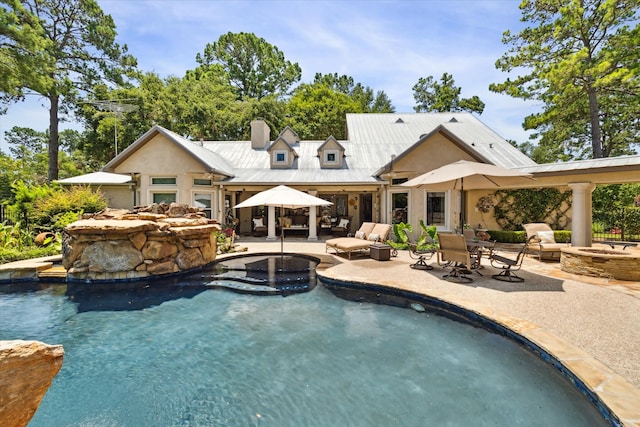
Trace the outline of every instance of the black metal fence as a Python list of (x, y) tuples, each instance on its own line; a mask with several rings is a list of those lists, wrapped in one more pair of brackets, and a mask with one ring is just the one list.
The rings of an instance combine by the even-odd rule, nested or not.
[(20, 217), (19, 213), (5, 204), (0, 204), (0, 223), (14, 224), (19, 221)]
[(593, 239), (597, 241), (599, 240), (624, 241), (640, 241), (640, 207), (627, 207), (617, 210), (603, 212), (593, 211)]

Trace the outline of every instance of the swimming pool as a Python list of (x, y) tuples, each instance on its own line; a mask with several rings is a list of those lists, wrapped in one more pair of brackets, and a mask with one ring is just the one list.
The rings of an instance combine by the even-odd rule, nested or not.
[(215, 425), (316, 426), (533, 425), (594, 426), (607, 425), (596, 409), (561, 375), (531, 353), (507, 339), (479, 328), (430, 313), (337, 298), (323, 286), (287, 297), (262, 297), (203, 287), (203, 275), (192, 281), (181, 281), (115, 296), (103, 292), (99, 297), (104, 303), (75, 302), (66, 295), (64, 285), (52, 286), (30, 292), (0, 294), (0, 339), (33, 339), (65, 346), (65, 362), (29, 426), (138, 426)]

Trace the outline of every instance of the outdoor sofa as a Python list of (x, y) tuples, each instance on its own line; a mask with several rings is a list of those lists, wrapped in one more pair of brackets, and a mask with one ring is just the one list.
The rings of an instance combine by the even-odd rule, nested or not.
[(360, 251), (369, 250), (371, 245), (382, 242), (386, 242), (388, 235), (391, 230), (391, 225), (379, 223), (364, 222), (354, 236), (333, 238), (326, 241), (326, 252), (329, 252), (329, 248), (332, 248), (336, 254), (347, 253), (350, 260), (351, 258), (351, 253), (355, 251)]

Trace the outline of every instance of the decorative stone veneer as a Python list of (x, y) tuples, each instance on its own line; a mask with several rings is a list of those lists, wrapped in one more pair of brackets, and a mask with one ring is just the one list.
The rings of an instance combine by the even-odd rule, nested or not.
[(570, 273), (589, 276), (632, 281), (640, 281), (640, 250), (615, 250), (593, 247), (569, 247), (561, 249), (561, 269)]
[(182, 206), (182, 209), (167, 209), (167, 213), (115, 211), (107, 211), (73, 223), (65, 228), (63, 236), (63, 265), (67, 270), (67, 280), (88, 282), (95, 281), (113, 281), (141, 279), (185, 272), (205, 266), (215, 260), (217, 250), (215, 232), (222, 229), (218, 223), (198, 215), (197, 209)]

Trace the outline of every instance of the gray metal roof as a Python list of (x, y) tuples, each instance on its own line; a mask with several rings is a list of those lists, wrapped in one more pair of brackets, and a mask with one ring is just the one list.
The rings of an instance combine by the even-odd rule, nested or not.
[[(636, 169), (640, 171), (640, 155), (633, 155), (629, 156), (625, 156), (605, 158), (582, 160), (567, 162), (554, 163), (536, 164), (532, 166), (524, 167), (518, 169), (524, 172), (538, 174), (558, 174), (564, 172), (572, 172), (589, 169), (592, 173), (600, 169), (611, 171), (615, 168), (622, 169)], [(640, 181), (640, 172), (638, 176), (638, 181)]]
[(379, 168), (387, 163), (392, 155), (400, 156), (426, 136), (440, 129), (444, 129), (452, 135), (480, 160), (499, 166), (507, 168), (516, 168), (532, 165), (536, 163), (510, 144), (470, 113), (448, 113), (397, 113), (375, 114), (347, 114), (347, 124), (349, 141), (356, 145), (366, 145), (371, 152), (370, 156), (377, 159)]
[(321, 169), (318, 150), (326, 141), (302, 141), (290, 144), (297, 156), (291, 169), (272, 169), (268, 150), (271, 142), (262, 149), (253, 149), (250, 141), (191, 141), (160, 126), (155, 126), (105, 166), (104, 171), (112, 170), (140, 147), (159, 133), (189, 152), (202, 163), (208, 172), (216, 172), (229, 177), (225, 182), (237, 184), (281, 183), (367, 184), (380, 183), (380, 170), (391, 160), (391, 156), (411, 155), (411, 149), (422, 142), (429, 135), (439, 132), (444, 133), (478, 160), (504, 167), (511, 168), (535, 165), (535, 163), (469, 113), (390, 113), (386, 114), (347, 114), (348, 140), (338, 140), (345, 152), (344, 167), (340, 169)]

